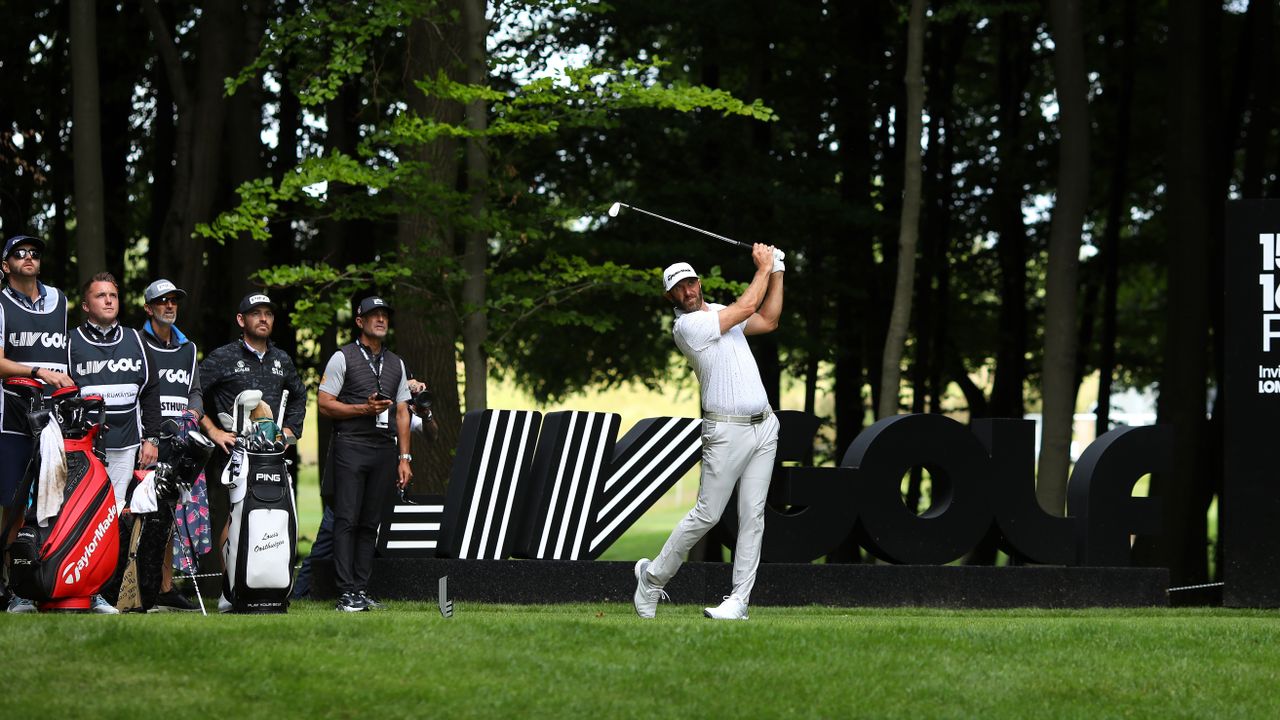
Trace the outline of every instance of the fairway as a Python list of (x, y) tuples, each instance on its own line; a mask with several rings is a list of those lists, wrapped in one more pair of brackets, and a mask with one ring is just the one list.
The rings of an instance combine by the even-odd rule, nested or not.
[(7, 650), (5, 717), (408, 717), (590, 717), (594, 718), (921, 717), (1023, 718), (1028, 717), (1275, 718), (1280, 712), (1280, 615), (1271, 612), (1210, 610), (954, 611), (754, 607), (747, 623), (718, 623), (701, 618), (698, 606), (662, 604), (655, 622), (636, 619), (629, 605), (500, 606), (458, 603), (455, 618), (443, 619), (431, 604), (390, 602), (384, 611), (341, 616), (327, 603), (307, 602), (284, 616), (0, 616), (0, 644)]

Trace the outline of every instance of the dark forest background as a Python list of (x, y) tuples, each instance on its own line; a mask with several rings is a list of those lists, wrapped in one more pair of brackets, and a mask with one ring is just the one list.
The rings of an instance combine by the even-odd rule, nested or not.
[[(312, 374), (350, 332), (350, 299), (381, 291), (397, 304), (395, 346), (435, 390), (443, 440), (420, 452), (419, 489), (443, 488), (462, 409), (486, 406), (485, 377), (509, 376), (542, 400), (633, 381), (659, 385), (673, 370), (667, 311), (657, 292), (657, 267), (684, 258), (704, 272), (710, 296), (729, 296), (751, 270), (744, 253), (635, 215), (609, 220), (604, 210), (617, 199), (743, 240), (775, 243), (789, 252), (783, 328), (753, 345), (775, 404), (783, 373), (805, 381), (805, 408), (833, 397), (834, 458), (882, 410), (882, 366), (905, 227), (916, 240), (898, 412), (947, 412), (964, 418), (1018, 417), (1035, 408), (1073, 407), (1082, 378), (1099, 372), (1098, 430), (1112, 427), (1110, 396), (1125, 388), (1157, 388), (1159, 420), (1176, 426), (1174, 473), (1152, 480), (1170, 521), (1166, 534), (1138, 544), (1140, 562), (1172, 567), (1174, 584), (1212, 579), (1207, 512), (1221, 486), (1223, 203), (1232, 198), (1280, 197), (1280, 106), (1274, 0), (1050, 0), (1043, 2), (915, 1), (927, 11), (914, 22), (906, 0), (636, 2), (432, 0), (355, 3), (325, 0), (165, 1), (1, 0), (7, 40), (0, 44), (0, 234), (37, 234), (50, 244), (44, 279), (73, 295), (86, 276), (106, 267), (124, 280), (129, 308), (152, 278), (166, 275), (190, 293), (179, 324), (207, 350), (234, 337), (234, 303), (249, 289), (266, 286), (290, 313), (278, 320), (276, 338)], [(1041, 457), (1042, 503), (1060, 513), (1066, 457)], [(910, 29), (921, 28), (920, 102), (911, 103)], [(912, 117), (920, 121), (918, 215), (910, 200)], [(991, 547), (970, 559), (991, 562)]]

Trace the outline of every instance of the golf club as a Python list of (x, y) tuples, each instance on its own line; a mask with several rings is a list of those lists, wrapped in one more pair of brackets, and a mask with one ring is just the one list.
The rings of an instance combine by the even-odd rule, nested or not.
[(735, 240), (661, 215), (638, 207), (619, 202), (615, 202), (608, 210), (609, 217), (617, 217), (621, 208), (623, 207), (643, 213), (659, 219), (703, 234), (740, 247), (751, 248), (751, 244)]

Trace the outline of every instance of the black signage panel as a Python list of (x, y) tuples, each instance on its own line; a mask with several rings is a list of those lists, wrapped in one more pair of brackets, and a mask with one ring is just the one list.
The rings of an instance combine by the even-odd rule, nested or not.
[(1280, 458), (1276, 452), (1280, 420), (1280, 200), (1247, 200), (1228, 203), (1226, 216), (1225, 347), (1224, 487), (1219, 526), (1224, 558), (1224, 605), (1236, 607), (1280, 607)]

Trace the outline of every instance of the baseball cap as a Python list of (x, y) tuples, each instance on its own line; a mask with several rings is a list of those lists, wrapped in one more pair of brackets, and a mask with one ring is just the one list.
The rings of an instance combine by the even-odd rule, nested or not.
[(45, 243), (41, 240), (34, 237), (23, 235), (17, 235), (6, 240), (3, 254), (0, 258), (4, 259), (8, 259), (15, 247), (19, 245), (31, 245), (41, 252), (45, 250)]
[(384, 310), (390, 315), (394, 313), (394, 309), (386, 301), (379, 297), (375, 296), (370, 296), (362, 300), (359, 305), (356, 312), (356, 316), (362, 316), (369, 312), (378, 309)]
[(144, 300), (148, 304), (167, 295), (176, 295), (178, 300), (185, 299), (187, 293), (174, 285), (171, 281), (162, 278), (151, 283), (144, 291)]
[(679, 262), (671, 265), (666, 268), (663, 273), (663, 282), (664, 292), (669, 292), (676, 284), (682, 280), (690, 277), (697, 278), (698, 276), (690, 264), (686, 262)]
[(277, 309), (275, 303), (266, 295), (262, 293), (250, 293), (243, 298), (239, 305), (238, 314), (244, 314), (257, 307), (263, 305), (269, 306), (273, 310)]

